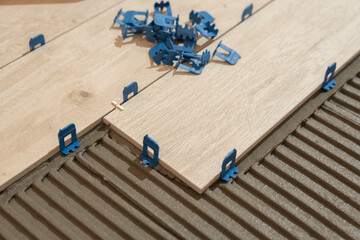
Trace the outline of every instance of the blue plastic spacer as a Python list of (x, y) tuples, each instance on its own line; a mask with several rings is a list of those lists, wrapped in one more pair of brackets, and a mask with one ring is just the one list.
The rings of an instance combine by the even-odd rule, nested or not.
[[(220, 41), (213, 54), (213, 56), (215, 55), (227, 62), (233, 65), (237, 63), (237, 62), (241, 57), (236, 51), (222, 44), (222, 41)], [(229, 53), (227, 56), (221, 53), (217, 52), (217, 51), (219, 47), (220, 47), (225, 50)]]
[[(194, 73), (198, 75), (201, 74), (204, 67), (209, 61), (210, 59), (210, 52), (207, 50), (206, 50), (201, 54), (203, 55), (199, 55), (194, 53), (182, 53), (180, 56), (178, 64), (176, 67), (177, 70), (180, 66), (180, 68), (190, 72)], [(191, 62), (191, 66), (188, 66), (181, 63), (183, 59), (184, 60)]]
[(172, 16), (172, 12), (170, 2), (166, 2), (162, 1), (159, 3), (156, 2), (154, 5), (154, 13), (156, 14), (160, 14), (161, 10), (162, 12), (164, 8), (166, 8), (166, 12), (168, 16)]
[(199, 24), (195, 26), (196, 30), (200, 32), (201, 35), (205, 37), (209, 37), (213, 38), (217, 36), (218, 33), (218, 29), (215, 29), (215, 24), (212, 24), (209, 22), (204, 24)]
[(33, 51), (38, 44), (42, 45), (41, 46), (45, 44), (45, 39), (43, 34), (40, 34), (35, 37), (31, 38), (30, 37), (29, 43), (30, 51)]
[(197, 40), (197, 36), (196, 31), (194, 27), (189, 28), (189, 25), (187, 24), (185, 24), (185, 27), (180, 26), (182, 25), (177, 25), (176, 30), (176, 32), (175, 37), (179, 39), (186, 40)]
[(200, 23), (201, 19), (198, 15), (198, 13), (193, 10), (192, 10), (189, 15), (189, 20), (191, 20), (193, 25), (196, 24)]
[[(75, 152), (77, 147), (81, 146), (77, 139), (76, 129), (75, 124), (72, 123), (62, 129), (59, 130), (58, 136), (60, 148), (60, 150), (63, 154), (68, 155), (70, 151)], [(70, 133), (72, 142), (66, 148), (65, 143), (65, 137), (69, 135)]]
[(194, 58), (191, 59), (192, 66), (188, 66), (181, 63), (184, 58), (182, 53), (180, 56), (178, 63), (176, 67), (176, 69), (180, 68), (192, 73), (199, 75), (202, 73), (203, 67), (200, 63), (201, 63), (200, 61)]
[(174, 44), (174, 49), (177, 51), (181, 52), (190, 53), (194, 51), (194, 46), (195, 48), (194, 43), (193, 45), (191, 41), (189, 41), (185, 40), (183, 46), (175, 45)]
[[(143, 151), (139, 158), (144, 161), (142, 162), (145, 166), (147, 164), (152, 168), (158, 165), (159, 159), (159, 145), (151, 138), (147, 135), (146, 135), (143, 140)], [(154, 156), (152, 159), (148, 154), (148, 148), (151, 148), (154, 152)]]
[(154, 24), (161, 27), (171, 29), (175, 29), (179, 19), (179, 15), (178, 17), (174, 17), (167, 15), (159, 14), (155, 14), (154, 17)]
[(147, 25), (144, 29), (143, 35), (144, 35), (147, 41), (151, 42), (155, 42), (157, 39), (157, 34), (153, 31), (152, 27), (148, 26)]
[(252, 15), (253, 5), (254, 4), (251, 4), (245, 8), (242, 14), (241, 22), (242, 22), (244, 21), (246, 17), (250, 17)]
[(200, 65), (204, 66), (209, 63), (210, 59), (210, 51), (206, 50), (202, 53), (202, 55), (197, 54), (193, 53), (183, 53), (183, 59), (187, 61), (191, 62), (195, 59), (197, 58), (200, 59)]
[(167, 38), (173, 39), (175, 34), (176, 33), (170, 30), (165, 27), (163, 27), (155, 25), (154, 21), (148, 24), (149, 25), (143, 27), (143, 34), (145, 37), (147, 41), (154, 42), (165, 42)]
[(138, 95), (138, 86), (137, 82), (134, 81), (134, 82), (125, 87), (124, 86), (123, 95), (123, 102), (125, 103), (128, 99), (129, 94), (133, 93), (135, 95), (133, 95), (134, 97), (137, 93)]
[(197, 40), (197, 38), (193, 39), (185, 39), (184, 42), (183, 46), (176, 45), (178, 46), (176, 47), (174, 48), (178, 48), (182, 49), (183, 52), (194, 52), (195, 47)]
[(209, 22), (210, 23), (214, 21), (215, 19), (215, 18), (211, 16), (208, 12), (204, 11), (198, 12), (194, 12), (194, 10), (192, 10), (189, 15), (189, 19), (191, 20), (193, 25), (196, 24), (201, 24)]
[[(221, 179), (228, 182), (230, 179), (230, 177), (235, 178), (236, 178), (235, 172), (236, 173), (240, 172), (239, 171), (235, 166), (235, 163), (237, 151), (236, 149), (233, 149), (225, 158), (222, 164)], [(230, 161), (231, 162), (230, 167), (227, 171), (226, 169), (227, 165)]]
[[(144, 12), (140, 11), (128, 11), (124, 13), (120, 10), (114, 20), (114, 22), (116, 22), (120, 24), (123, 24), (121, 23), (131, 26), (142, 26), (147, 24), (148, 15), (148, 11)], [(140, 20), (135, 17), (137, 16), (145, 16), (145, 18), (144, 20)], [(124, 19), (123, 20), (119, 20), (118, 18), (121, 14), (122, 15)]]
[(201, 64), (204, 66), (209, 63), (210, 59), (210, 51), (206, 50), (202, 53), (201, 60)]
[(123, 23), (120, 23), (121, 27), (121, 28), (123, 39), (126, 39), (128, 36), (128, 34), (133, 34), (140, 33), (144, 31), (144, 27), (142, 26), (130, 26)]
[(158, 37), (158, 33), (154, 31), (153, 26), (153, 22), (151, 22), (151, 23), (144, 27), (144, 31), (143, 34), (145, 37), (147, 41), (154, 42), (158, 40), (159, 39)]
[(182, 58), (183, 60), (191, 62), (193, 59), (200, 59), (201, 57), (201, 55), (194, 53), (182, 53)]
[(170, 38), (167, 38), (165, 43), (169, 50), (174, 50), (178, 52), (181, 52), (192, 53), (194, 50), (195, 45), (193, 44), (194, 42), (190, 40), (189, 41), (185, 40), (184, 42), (184, 46), (175, 45)]
[(166, 65), (171, 66), (173, 66), (174, 62), (175, 61), (179, 59), (176, 56), (180, 55), (178, 54), (180, 53), (174, 50), (169, 50), (168, 53), (165, 54), (163, 60), (162, 58), (162, 62)]
[[(335, 70), (336, 70), (336, 62), (333, 63), (333, 64), (328, 67), (326, 71), (324, 80), (322, 85), (322, 89), (327, 91), (335, 87), (336, 83), (337, 82), (333, 79)], [(330, 75), (328, 82), (327, 80), (329, 75)]]
[(117, 23), (122, 24), (120, 23), (123, 22), (118, 19), (119, 17), (122, 13), (122, 7), (118, 12), (113, 21), (113, 24)]
[(165, 53), (168, 53), (168, 49), (164, 42), (162, 42), (153, 47), (149, 50), (149, 54), (151, 58), (154, 62), (155, 64), (159, 65), (163, 59), (165, 55)]

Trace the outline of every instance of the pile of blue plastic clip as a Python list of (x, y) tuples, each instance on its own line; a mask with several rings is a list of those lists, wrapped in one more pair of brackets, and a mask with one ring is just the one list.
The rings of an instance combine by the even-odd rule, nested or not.
[[(154, 16), (153, 21), (147, 23), (149, 15), (148, 11), (144, 12), (138, 11), (131, 11), (123, 12), (121, 8), (114, 19), (114, 24), (119, 24), (121, 27), (123, 39), (125, 39), (130, 35), (141, 33), (145, 36), (146, 40), (152, 42), (158, 42), (160, 43), (149, 50), (150, 56), (154, 63), (158, 65), (162, 63), (173, 67), (174, 61), (178, 61), (176, 68), (180, 68), (196, 74), (200, 74), (205, 66), (210, 60), (210, 53), (207, 49), (200, 55), (194, 53), (196, 43), (198, 39), (198, 33), (207, 38), (213, 38), (217, 36), (218, 32), (214, 23), (215, 18), (205, 11), (197, 12), (191, 11), (189, 16), (192, 26), (187, 25), (183, 26), (179, 24), (179, 16), (173, 17), (170, 2), (162, 2), (154, 4)], [(240, 57), (238, 53), (222, 44), (221, 41), (213, 54), (231, 64), (235, 64)], [(221, 54), (216, 51), (220, 47), (229, 53), (228, 55)], [(146, 19), (140, 20), (136, 17), (142, 17)], [(182, 64), (183, 61), (186, 61), (190, 64)], [(182, 43), (181, 45), (175, 43)]]

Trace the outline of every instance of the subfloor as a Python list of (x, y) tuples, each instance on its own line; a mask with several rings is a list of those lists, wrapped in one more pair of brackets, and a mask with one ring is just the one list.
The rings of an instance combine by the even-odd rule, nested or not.
[(203, 194), (199, 195), (159, 167), (151, 169), (142, 165), (138, 157), (141, 152), (103, 124), (97, 127), (80, 139), (81, 146), (77, 152), (66, 156), (57, 154), (1, 193), (0, 200), (0, 237), (6, 239), (159, 239), (281, 239), (285, 238), (318, 239), (360, 239), (360, 58), (357, 58), (334, 79), (338, 82), (336, 89), (326, 93), (319, 92), (253, 150), (239, 165), (240, 172), (235, 180), (229, 183), (217, 182)]

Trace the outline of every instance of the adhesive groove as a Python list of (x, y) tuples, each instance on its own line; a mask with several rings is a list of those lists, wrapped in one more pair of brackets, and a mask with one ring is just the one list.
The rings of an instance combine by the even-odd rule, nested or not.
[(193, 212), (195, 212), (202, 218), (214, 227), (222, 231), (226, 235), (228, 235), (231, 239), (236, 237), (230, 232), (222, 226), (217, 223), (215, 219), (214, 219), (209, 215), (202, 209), (197, 206), (195, 206), (194, 202), (189, 201), (180, 194), (173, 190), (173, 184), (168, 184), (172, 186), (167, 186), (163, 180), (165, 178), (157, 179), (163, 177), (158, 175), (158, 178), (154, 176), (148, 171), (144, 168), (139, 167), (140, 166), (140, 162), (136, 163), (129, 158), (125, 156), (120, 152), (109, 142), (110, 140), (109, 136), (105, 136), (103, 141), (97, 146), (103, 146), (110, 151), (114, 152), (117, 156), (124, 157), (130, 166), (138, 167), (140, 171), (149, 178), (150, 181), (153, 182), (154, 186), (158, 186), (162, 190), (170, 195), (175, 199), (182, 202), (187, 208), (191, 208)]
[(330, 231), (334, 231), (338, 234), (337, 238), (339, 236), (344, 238), (351, 239), (351, 237), (345, 233), (320, 214), (306, 204), (296, 197), (292, 195), (284, 189), (280, 187), (275, 183), (267, 178), (263, 176), (263, 174), (256, 171), (252, 168), (250, 171), (251, 174), (262, 182), (270, 187), (274, 190), (297, 206), (301, 208), (304, 211), (316, 219), (325, 226), (327, 226), (329, 233)]
[[(276, 164), (277, 166), (273, 165), (270, 161), (264, 161), (264, 166), (281, 177), (285, 179), (290, 183), (309, 196), (339, 216), (353, 225), (357, 228), (360, 228), (360, 224), (350, 217), (340, 209), (335, 206), (333, 202), (327, 200), (325, 197), (335, 200), (335, 198), (331, 198), (332, 197), (326, 194), (322, 196), (318, 193), (308, 187), (304, 184), (288, 174), (287, 172), (289, 172), (295, 175), (299, 176), (301, 174), (296, 174), (294, 170), (286, 167), (285, 164), (280, 162), (277, 157), (276, 162), (281, 164)], [(324, 192), (316, 186), (312, 186), (319, 191)], [(305, 182), (308, 179), (304, 178), (300, 178)], [(354, 208), (353, 211), (357, 211)], [(286, 168), (288, 171), (285, 171)]]
[(125, 182), (139, 194), (143, 196), (153, 203), (154, 205), (158, 206), (171, 215), (178, 221), (182, 224), (188, 227), (189, 230), (200, 238), (207, 239), (206, 235), (195, 228), (187, 221), (172, 209), (168, 208), (165, 204), (161, 203), (158, 199), (150, 194), (146, 189), (142, 188), (137, 185), (130, 179), (122, 173), (121, 174), (120, 170), (114, 168), (100, 156), (99, 157), (99, 153), (95, 152), (95, 148), (89, 148), (89, 155), (95, 159), (95, 161), (97, 161), (108, 171), (109, 171), (115, 175), (124, 182)]

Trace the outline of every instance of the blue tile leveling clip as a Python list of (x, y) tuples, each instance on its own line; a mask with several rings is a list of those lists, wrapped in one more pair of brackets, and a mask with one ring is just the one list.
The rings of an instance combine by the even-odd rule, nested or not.
[[(324, 80), (322, 85), (322, 89), (329, 92), (330, 88), (334, 88), (336, 84), (336, 81), (333, 79), (335, 70), (336, 70), (336, 62), (333, 63), (333, 64), (328, 67), (326, 71)], [(330, 75), (328, 82), (327, 80), (329, 75)]]
[[(143, 140), (143, 151), (139, 158), (144, 161), (142, 162), (145, 166), (147, 164), (152, 168), (158, 165), (159, 159), (159, 145), (151, 138), (147, 135), (146, 135)], [(154, 153), (154, 157), (152, 159), (148, 154), (148, 148), (150, 148), (152, 149)]]
[[(62, 129), (59, 130), (58, 136), (59, 140), (60, 150), (63, 154), (68, 155), (70, 151), (75, 152), (77, 147), (81, 146), (77, 139), (75, 124), (72, 123)], [(72, 142), (66, 148), (65, 143), (65, 137), (69, 135), (70, 133)]]
[(198, 24), (195, 26), (196, 30), (200, 32), (201, 35), (205, 37), (209, 37), (213, 38), (217, 36), (218, 32), (218, 29), (215, 29), (215, 24), (212, 24), (208, 22), (204, 24)]
[(167, 15), (159, 14), (155, 14), (154, 17), (154, 24), (161, 27), (171, 29), (175, 29), (177, 24), (178, 24), (179, 18), (179, 16), (175, 17), (174, 17)]
[[(183, 53), (181, 54), (179, 59), (178, 64), (176, 67), (176, 69), (180, 68), (185, 70), (199, 75), (200, 74), (201, 74), (203, 69), (205, 65), (209, 63), (210, 59), (210, 52), (207, 50), (206, 50), (201, 54), (203, 55), (199, 55), (194, 53)], [(191, 63), (191, 66), (188, 66), (181, 63), (182, 61), (183, 60), (187, 61)]]
[(120, 20), (118, 19), (120, 16), (122, 12), (122, 7), (118, 12), (113, 21), (113, 24), (118, 23), (120, 24)]
[[(213, 56), (215, 55), (227, 62), (233, 65), (237, 63), (237, 62), (241, 57), (236, 51), (222, 44), (222, 41), (220, 41), (213, 54)], [(217, 51), (219, 47), (225, 50), (229, 53), (227, 56)]]
[[(131, 26), (138, 26), (145, 25), (147, 24), (148, 14), (149, 16), (148, 11), (144, 12), (140, 11), (131, 11), (123, 12), (122, 9), (120, 9), (114, 19), (113, 24), (117, 23), (121, 25), (125, 25), (124, 24)], [(145, 16), (145, 18), (144, 20), (140, 20), (135, 17), (137, 16)], [(123, 16), (123, 20), (119, 20), (120, 16)]]
[(254, 4), (251, 4), (245, 8), (243, 12), (241, 22), (242, 22), (244, 21), (246, 17), (250, 17), (252, 15), (253, 5)]
[(154, 5), (154, 10), (155, 14), (160, 14), (162, 10), (166, 8), (167, 15), (172, 16), (172, 14), (170, 2), (166, 2), (162, 1), (159, 3), (156, 2)]
[[(235, 166), (235, 162), (237, 151), (236, 149), (233, 149), (225, 158), (222, 164), (222, 166), (221, 179), (228, 182), (230, 179), (230, 177), (235, 178), (236, 178), (235, 172), (236, 173), (240, 172), (239, 171)], [(230, 168), (226, 171), (226, 167), (229, 162), (231, 162)]]
[(189, 20), (191, 20), (193, 25), (195, 24), (199, 24), (210, 23), (214, 21), (216, 19), (213, 17), (207, 12), (206, 11), (196, 12), (193, 10), (192, 10), (189, 15)]
[(125, 103), (128, 99), (129, 94), (132, 93), (134, 94), (134, 97), (137, 93), (138, 95), (138, 86), (137, 82), (134, 82), (128, 85), (129, 86), (124, 87), (123, 94), (123, 102)]
[(31, 38), (30, 37), (29, 43), (30, 51), (33, 51), (38, 44), (42, 45), (41, 46), (45, 44), (45, 39), (43, 34), (40, 34), (35, 37)]
[(154, 62), (155, 64), (159, 65), (163, 59), (166, 52), (168, 52), (168, 49), (164, 42), (162, 42), (157, 45), (156, 45), (149, 50), (149, 54), (151, 58)]

